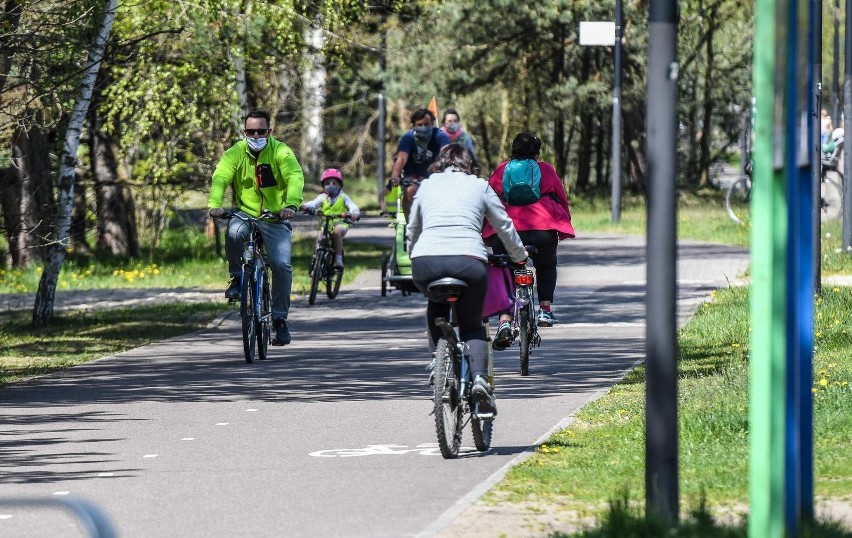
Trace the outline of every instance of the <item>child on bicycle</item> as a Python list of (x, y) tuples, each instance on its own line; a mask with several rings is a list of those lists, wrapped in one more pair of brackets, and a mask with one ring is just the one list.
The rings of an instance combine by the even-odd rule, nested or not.
[[(314, 215), (318, 210), (325, 215), (339, 215), (348, 212), (352, 221), (357, 221), (360, 217), (360, 209), (343, 190), (343, 175), (338, 169), (330, 168), (324, 171), (321, 176), (321, 183), (324, 191), (314, 199), (301, 205), (301, 210)], [(342, 269), (344, 265), (343, 258), (343, 238), (347, 233), (349, 226), (342, 217), (334, 220), (332, 235), (335, 252), (334, 267)]]

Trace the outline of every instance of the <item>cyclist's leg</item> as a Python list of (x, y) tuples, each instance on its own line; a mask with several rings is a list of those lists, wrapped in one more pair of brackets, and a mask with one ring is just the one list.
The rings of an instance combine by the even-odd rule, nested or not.
[(348, 229), (348, 225), (340, 223), (336, 225), (332, 233), (333, 242), (336, 255), (343, 255), (343, 239), (347, 233)]
[[(441, 257), (428, 256), (412, 258), (412, 277), (414, 285), (428, 298), (428, 283), (448, 275), (443, 273), (444, 267)], [(430, 300), (427, 304), (426, 319), (427, 333), (429, 337), (429, 346), (430, 352), (434, 352), (437, 342), (444, 335), (441, 331), (434, 322), (439, 316), (449, 320), (450, 312), (450, 306), (445, 303), (434, 302)]]
[(249, 225), (237, 218), (231, 218), (228, 224), (225, 240), (225, 251), (228, 262), (228, 269), (231, 276), (239, 277), (242, 269), (242, 255), (244, 248), (244, 243), (248, 239), (249, 231)]
[(284, 222), (260, 222), (259, 227), (266, 246), (272, 273), (272, 319), (277, 320), (287, 320), (290, 304), (290, 297), (292, 286), (292, 278), (291, 255), (292, 242), (291, 224)]

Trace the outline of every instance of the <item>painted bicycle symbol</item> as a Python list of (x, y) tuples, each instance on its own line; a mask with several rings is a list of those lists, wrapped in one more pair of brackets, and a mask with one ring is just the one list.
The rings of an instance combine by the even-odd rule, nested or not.
[(310, 456), (317, 457), (331, 458), (338, 457), (353, 457), (383, 455), (400, 455), (413, 453), (428, 456), (434, 456), (441, 455), (437, 443), (425, 443), (420, 444), (413, 448), (409, 448), (405, 445), (388, 444), (382, 445), (368, 445), (363, 448), (355, 448), (331, 449), (316, 451), (309, 454)]

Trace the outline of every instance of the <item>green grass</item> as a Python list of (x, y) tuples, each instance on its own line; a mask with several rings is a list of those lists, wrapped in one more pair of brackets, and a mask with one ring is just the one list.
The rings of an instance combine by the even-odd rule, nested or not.
[[(680, 495), (685, 507), (703, 498), (715, 509), (739, 510), (748, 504), (748, 383), (749, 317), (747, 288), (729, 288), (714, 293), (711, 301), (701, 306), (691, 321), (679, 332), (679, 453)], [(510, 471), (487, 500), (507, 499), (516, 502), (532, 499), (542, 503), (558, 498), (560, 504), (579, 509), (602, 506), (618, 491), (632, 492), (631, 501), (642, 504), (644, 488), (644, 367), (639, 367), (601, 398), (581, 409), (571, 427), (556, 433), (536, 450), (534, 455)], [(818, 497), (848, 497), (852, 489), (852, 370), (852, 356), (847, 352), (852, 346), (852, 288), (825, 288), (816, 306), (814, 377), (815, 462), (815, 492)], [(607, 536), (603, 534), (588, 534), (583, 536)]]
[[(228, 280), (227, 262), (216, 254), (214, 242), (206, 237), (204, 232), (195, 228), (185, 227), (167, 230), (160, 247), (145, 260), (130, 261), (108, 256), (92, 257), (72, 254), (67, 257), (57, 282), (57, 290), (113, 289), (118, 288), (167, 288), (194, 287), (212, 289), (225, 288)], [(295, 234), (292, 248), (293, 294), (305, 294), (309, 291), (310, 281), (307, 272), (314, 249), (314, 234), (305, 235)], [(344, 274), (344, 283), (351, 282), (361, 270), (379, 266), (382, 247), (360, 243), (346, 242), (346, 270)], [(21, 293), (31, 293), (37, 290), (42, 268), (38, 263), (32, 268), (22, 270), (0, 269), (0, 289)]]
[(143, 345), (186, 333), (205, 326), (218, 315), (234, 308), (226, 303), (173, 304), (127, 309), (115, 309), (83, 313), (57, 314), (48, 327), (32, 329), (30, 312), (4, 313), (0, 327), (0, 385), (48, 373)]

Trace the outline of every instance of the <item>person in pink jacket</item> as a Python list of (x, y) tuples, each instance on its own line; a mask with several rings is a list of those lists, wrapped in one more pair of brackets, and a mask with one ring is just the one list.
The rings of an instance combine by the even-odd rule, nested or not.
[[(531, 256), (536, 269), (538, 294), (540, 309), (537, 318), (539, 327), (549, 327), (557, 322), (552, 312), (552, 304), (556, 285), (557, 269), (557, 258), (556, 253), (558, 242), (564, 239), (576, 237), (571, 221), (570, 208), (562, 182), (551, 164), (538, 160), (541, 147), (541, 140), (531, 133), (519, 133), (512, 142), (511, 160), (531, 159), (537, 162), (540, 172), (540, 197), (534, 202), (527, 205), (510, 205), (504, 197), (503, 181), (504, 171), (509, 161), (499, 164), (490, 177), (489, 184), (500, 197), (524, 244), (536, 246), (538, 252)], [(504, 314), (501, 318), (494, 344), (494, 348), (499, 350), (509, 346), (512, 340), (510, 323), (512, 315)], [(483, 230), (483, 237), (490, 242), (494, 253), (506, 253), (505, 248), (491, 226), (487, 224)]]

